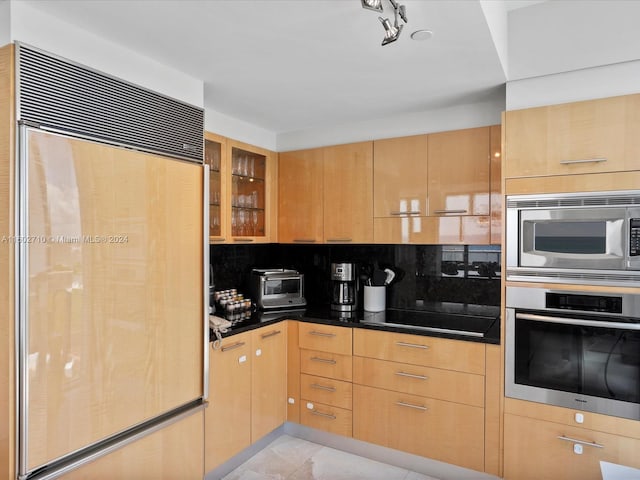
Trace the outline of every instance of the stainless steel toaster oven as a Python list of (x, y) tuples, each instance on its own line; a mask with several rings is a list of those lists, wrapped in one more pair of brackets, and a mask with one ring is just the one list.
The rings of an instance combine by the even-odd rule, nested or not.
[(251, 272), (250, 285), (251, 295), (255, 300), (258, 308), (265, 310), (270, 310), (292, 308), (298, 308), (306, 306), (306, 301), (304, 297), (304, 275), (295, 270), (289, 269), (253, 269)]

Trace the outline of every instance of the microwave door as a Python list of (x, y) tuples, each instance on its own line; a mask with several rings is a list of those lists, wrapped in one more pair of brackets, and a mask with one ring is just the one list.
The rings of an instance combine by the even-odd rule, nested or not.
[(520, 267), (537, 267), (600, 270), (605, 269), (623, 269), (625, 262), (626, 231), (625, 222), (626, 210), (622, 208), (608, 208), (586, 209), (574, 209), (521, 210), (520, 215)]

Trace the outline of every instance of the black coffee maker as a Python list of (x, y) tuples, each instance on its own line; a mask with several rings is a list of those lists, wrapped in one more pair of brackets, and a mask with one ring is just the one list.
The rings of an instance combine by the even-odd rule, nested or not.
[(331, 308), (333, 310), (343, 312), (351, 312), (356, 310), (357, 304), (357, 299), (358, 291), (356, 265), (352, 263), (331, 263), (331, 270), (332, 295)]

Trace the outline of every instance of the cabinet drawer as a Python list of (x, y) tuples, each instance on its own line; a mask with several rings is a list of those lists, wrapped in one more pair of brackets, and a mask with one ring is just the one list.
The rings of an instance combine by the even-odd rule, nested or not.
[(352, 357), (350, 356), (311, 350), (300, 349), (300, 371), (307, 374), (347, 381), (352, 381)]
[(307, 400), (303, 396), (301, 411), (301, 424), (314, 428), (345, 436), (352, 437), (352, 414), (351, 410), (344, 409)]
[(321, 377), (303, 374), (301, 376), (301, 397), (309, 400), (350, 410), (352, 409), (352, 383)]
[(299, 328), (299, 344), (300, 348), (347, 355), (351, 355), (352, 351), (352, 329), (350, 328), (316, 324), (310, 323), (300, 323)]
[(640, 440), (523, 417), (505, 414), (504, 479), (509, 480), (534, 480), (556, 478), (566, 480), (601, 480), (600, 461), (626, 465), (640, 469)]
[(417, 365), (421, 365), (484, 375), (485, 369), (485, 344), (425, 336), (424, 336), (359, 329), (354, 330), (354, 355)]
[(480, 375), (426, 367), (360, 357), (355, 356), (353, 360), (353, 382), (360, 384), (379, 388), (472, 405), (480, 407), (484, 407), (484, 376)]
[(484, 409), (476, 407), (358, 385), (354, 385), (353, 434), (354, 438), (476, 470), (484, 471)]

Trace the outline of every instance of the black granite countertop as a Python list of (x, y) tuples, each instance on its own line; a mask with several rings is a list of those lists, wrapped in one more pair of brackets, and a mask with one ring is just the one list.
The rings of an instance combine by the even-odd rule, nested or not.
[[(228, 317), (232, 324), (231, 328), (221, 336), (225, 337), (289, 319), (322, 324), (371, 329), (438, 337), (492, 344), (500, 344), (500, 328), (499, 307), (467, 304), (439, 302), (424, 304), (412, 310), (398, 309), (388, 309), (383, 312), (374, 313), (361, 311), (351, 312), (334, 312), (327, 306), (310, 306), (305, 309), (272, 311), (268, 312), (256, 311), (245, 315)], [(215, 335), (211, 331), (211, 340), (215, 340)]]

